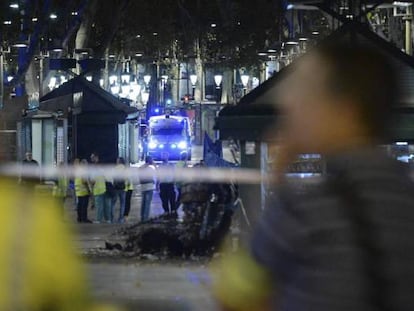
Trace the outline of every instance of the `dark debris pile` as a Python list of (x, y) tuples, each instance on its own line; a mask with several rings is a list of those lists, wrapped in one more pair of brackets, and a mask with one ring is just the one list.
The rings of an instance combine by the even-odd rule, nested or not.
[(218, 250), (230, 228), (235, 204), (237, 197), (237, 190), (233, 185), (225, 184), (194, 184), (182, 185), (181, 207), (184, 213), (183, 219), (166, 215), (123, 228), (112, 235), (112, 240), (105, 243), (105, 252), (111, 252), (122, 256), (147, 258), (177, 258), (210, 257)]
[[(105, 245), (107, 250), (120, 252), (126, 255), (135, 257), (139, 256), (143, 258), (154, 256), (158, 258), (190, 258), (196, 256), (212, 256), (219, 246), (230, 229), (232, 212), (230, 211), (225, 211), (218, 214), (218, 221), (215, 221), (208, 229), (203, 231), (203, 222), (199, 219), (193, 219), (185, 221), (180, 221), (169, 216), (161, 216), (145, 222), (135, 224), (117, 231), (113, 236), (117, 238), (117, 242), (106, 241)], [(119, 238), (125, 242), (119, 243)]]

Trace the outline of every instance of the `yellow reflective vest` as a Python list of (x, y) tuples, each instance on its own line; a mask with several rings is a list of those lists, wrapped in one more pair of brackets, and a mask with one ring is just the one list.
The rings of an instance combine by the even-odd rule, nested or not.
[(0, 257), (0, 310), (29, 310), (33, 311), (48, 310), (85, 310), (89, 304), (88, 291), (85, 285), (84, 273), (80, 260), (74, 252), (75, 248), (68, 227), (62, 220), (56, 202), (51, 195), (39, 194), (31, 188), (19, 187), (12, 181), (0, 178), (0, 207), (2, 215), (2, 226), (0, 226), (0, 244), (2, 248), (2, 253)]
[(126, 181), (126, 185), (125, 190), (128, 191), (132, 191), (134, 190), (134, 186), (132, 180), (128, 179)]
[(86, 180), (83, 179), (79, 177), (78, 177), (76, 178), (75, 179), (75, 192), (77, 197), (80, 197), (89, 195), (89, 191), (88, 186)]
[(93, 191), (93, 195), (96, 196), (100, 195), (105, 194), (106, 190), (106, 184), (105, 177), (103, 176), (98, 176), (94, 181)]
[(64, 198), (67, 194), (68, 184), (68, 179), (64, 177), (60, 177), (58, 180), (57, 184), (54, 186), (53, 191), (53, 195), (56, 197)]

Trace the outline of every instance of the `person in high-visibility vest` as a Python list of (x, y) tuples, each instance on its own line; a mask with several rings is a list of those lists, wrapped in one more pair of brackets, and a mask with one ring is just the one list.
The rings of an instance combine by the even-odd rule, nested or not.
[[(81, 223), (91, 223), (91, 222), (88, 218), (87, 211), (89, 200), (90, 191), (88, 181), (85, 179), (80, 177), (76, 177), (75, 180), (75, 189), (76, 195), (78, 199), (77, 210), (77, 217), (78, 215), (77, 221)], [(84, 166), (87, 165), (87, 161), (84, 159), (80, 161), (80, 166)]]
[(86, 274), (80, 258), (75, 252), (75, 246), (72, 239), (71, 231), (67, 223), (63, 222), (56, 201), (49, 193), (35, 191), (30, 185), (17, 187), (15, 180), (0, 177), (0, 206), (3, 223), (0, 227), (0, 241), (2, 249), (0, 257), (0, 310), (24, 310), (39, 311), (48, 310), (71, 311), (75, 310), (84, 311), (113, 311), (120, 310), (113, 306), (105, 305), (96, 305), (93, 300), (85, 276)]
[[(103, 175), (99, 175), (97, 176), (91, 180), (91, 184), (93, 192), (94, 200), (96, 211), (96, 222), (101, 224), (104, 220), (104, 212), (106, 201), (106, 195), (105, 197), (106, 189), (106, 181), (104, 176)], [(93, 163), (95, 164), (99, 164), (99, 155), (95, 153), (94, 152), (93, 159)]]
[[(60, 205), (62, 211), (63, 211), (68, 189), (69, 183), (68, 178), (65, 176), (60, 176), (57, 180), (57, 181), (53, 188), (53, 195), (58, 201)], [(61, 168), (64, 164), (62, 161), (61, 163), (58, 164)]]

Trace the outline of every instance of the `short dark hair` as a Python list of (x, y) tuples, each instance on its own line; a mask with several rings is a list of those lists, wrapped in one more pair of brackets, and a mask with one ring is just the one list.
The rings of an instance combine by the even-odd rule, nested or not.
[(356, 105), (360, 113), (361, 119), (372, 137), (383, 138), (388, 132), (392, 109), (395, 106), (398, 99), (398, 81), (396, 71), (393, 63), (384, 53), (370, 46), (359, 44), (344, 42), (333, 42), (322, 44), (314, 49), (327, 64), (329, 71), (327, 85), (336, 95), (350, 98)]

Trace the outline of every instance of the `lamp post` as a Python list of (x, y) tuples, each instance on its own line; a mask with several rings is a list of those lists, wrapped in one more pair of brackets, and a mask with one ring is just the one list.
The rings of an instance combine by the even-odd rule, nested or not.
[(148, 88), (151, 81), (151, 75), (144, 75), (143, 79), (144, 79), (145, 86)]
[(121, 97), (128, 98), (129, 96), (130, 91), (131, 87), (130, 89), (130, 84), (124, 80), (121, 84)]
[(247, 92), (247, 88), (249, 81), (249, 77), (250, 79), (249, 75), (245, 74), (244, 74), (242, 75), (241, 76), (241, 80), (243, 87), (243, 93), (245, 96)]
[(0, 46), (0, 109), (3, 108), (4, 94), (4, 79), (4, 52), (2, 48)]
[(124, 71), (121, 76), (121, 81), (122, 83), (126, 83), (129, 84), (130, 82), (131, 77), (129, 73), (125, 71)]
[(116, 83), (112, 83), (114, 84), (111, 84), (110, 89), (112, 94), (114, 95), (118, 95), (119, 93), (119, 85), (116, 84)]
[(220, 94), (221, 96), (221, 87), (223, 76), (221, 74), (217, 74), (214, 76), (214, 80), (216, 85), (216, 99), (217, 103), (220, 103), (221, 101)]
[(190, 81), (192, 85), (192, 97), (194, 101), (195, 91), (195, 90), (197, 82), (197, 75), (195, 74), (191, 74), (190, 77)]
[(48, 86), (51, 92), (54, 88), (58, 87), (57, 86), (57, 78), (54, 76), (53, 75), (50, 79)]
[(160, 91), (161, 95), (161, 100), (160, 102), (164, 104), (165, 107), (165, 95), (166, 87), (168, 79), (168, 75), (165, 75), (165, 74), (161, 76), (161, 87)]
[(149, 100), (149, 92), (142, 92), (141, 95), (141, 97), (144, 107), (146, 107)]
[(133, 101), (136, 102), (138, 97), (141, 92), (141, 85), (139, 85), (137, 81), (136, 82), (135, 80), (131, 82), (130, 87), (130, 96)]
[(115, 85), (118, 79), (117, 75), (113, 74), (114, 75), (109, 76), (109, 83), (111, 87), (114, 83)]

